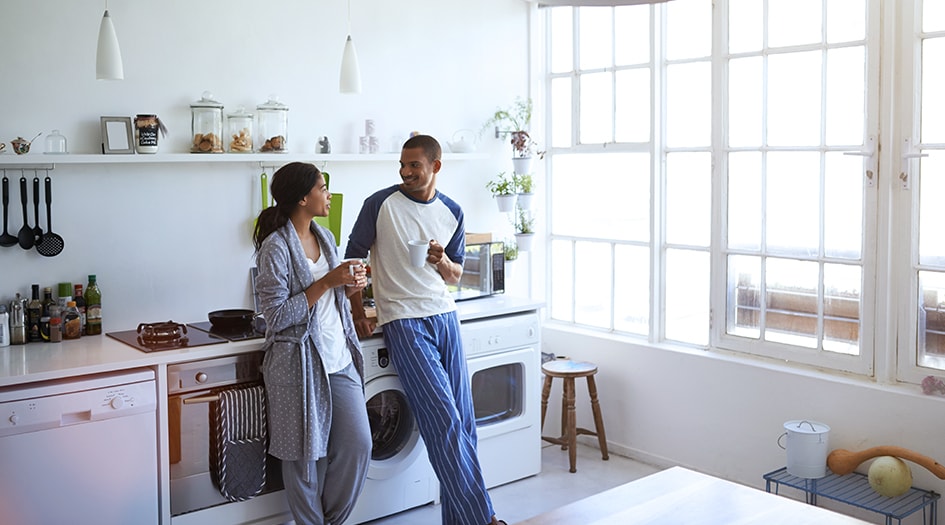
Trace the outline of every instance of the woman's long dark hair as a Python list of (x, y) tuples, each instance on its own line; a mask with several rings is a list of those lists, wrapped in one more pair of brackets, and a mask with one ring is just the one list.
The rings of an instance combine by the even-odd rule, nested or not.
[(270, 191), (277, 204), (262, 210), (257, 220), (253, 235), (253, 240), (256, 252), (258, 252), (264, 240), (272, 233), (286, 224), (301, 199), (323, 178), (322, 173), (311, 163), (293, 162), (283, 166), (274, 173)]

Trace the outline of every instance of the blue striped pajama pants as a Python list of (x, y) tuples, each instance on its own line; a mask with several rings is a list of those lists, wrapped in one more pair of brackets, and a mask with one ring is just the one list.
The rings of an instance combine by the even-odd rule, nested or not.
[(382, 326), (384, 339), (427, 449), (430, 461), (441, 485), (442, 525), (487, 525), (494, 513), (491, 501), (485, 487), (477, 452), (477, 437), (471, 389), (456, 311), (423, 318), (394, 320)]

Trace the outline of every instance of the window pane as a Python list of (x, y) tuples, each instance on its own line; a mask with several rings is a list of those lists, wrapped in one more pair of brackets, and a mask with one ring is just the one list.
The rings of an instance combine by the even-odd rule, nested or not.
[(686, 250), (677, 250), (671, 249), (666, 251), (665, 302), (665, 335), (666, 339), (700, 345), (707, 345), (709, 330), (709, 285), (710, 281), (709, 262), (709, 253)]
[(615, 313), (615, 329), (645, 336), (649, 333), (650, 279), (650, 254), (648, 249), (644, 247), (623, 245), (616, 245), (615, 250), (615, 266), (617, 270), (615, 277), (614, 309)]
[(945, 367), (945, 274), (940, 272), (920, 271), (918, 275), (919, 290), (918, 301), (919, 305), (917, 335), (920, 365), (941, 368)]
[(945, 207), (942, 203), (945, 199), (945, 152), (939, 151), (929, 151), (929, 157), (920, 159), (919, 166), (919, 234), (919, 264), (945, 267), (945, 237), (942, 233), (943, 224), (945, 224)]
[(727, 231), (728, 247), (741, 250), (761, 250), (762, 214), (762, 175), (761, 154), (757, 152), (746, 152), (744, 153), (730, 153), (728, 157), (727, 203), (728, 217)]
[(765, 340), (811, 348), (817, 348), (818, 302), (818, 264), (814, 262), (770, 258), (766, 259), (766, 276), (765, 303), (766, 307), (765, 330)]
[(550, 116), (551, 134), (551, 143), (553, 147), (567, 147), (572, 145), (572, 104), (571, 77), (551, 79), (550, 86), (551, 95), (550, 100), (551, 112)]
[(926, 143), (945, 143), (945, 121), (942, 117), (945, 112), (945, 99), (942, 95), (945, 90), (945, 68), (940, 67), (945, 59), (945, 38), (925, 39), (922, 44), (921, 113), (921, 142)]
[(712, 2), (704, 0), (676, 0), (667, 4), (667, 18), (666, 55), (669, 60), (688, 58), (706, 57), (711, 54), (712, 44)]
[(667, 95), (665, 104), (667, 145), (671, 147), (709, 146), (711, 141), (711, 71), (709, 62), (697, 62), (667, 66)]
[(859, 46), (829, 50), (827, 54), (826, 133), (826, 145), (847, 145), (862, 144), (866, 122), (865, 97), (865, 75), (866, 69), (864, 48)]
[(700, 153), (671, 153), (666, 156), (666, 241), (671, 244), (709, 247), (711, 235), (711, 203), (712, 199), (711, 188), (711, 155), (705, 151)]
[(620, 6), (615, 8), (615, 59), (618, 66), (624, 65), (645, 64), (650, 62), (650, 7), (646, 5), (639, 5), (635, 6)]
[(580, 70), (605, 68), (613, 66), (613, 30), (612, 19), (613, 7), (582, 7), (578, 9), (579, 23), (579, 48)]
[(615, 120), (616, 134), (615, 138), (617, 142), (646, 142), (650, 141), (651, 118), (650, 69), (631, 69), (618, 71), (616, 75), (616, 109)]
[(761, 257), (739, 256), (728, 256), (726, 333), (734, 335), (756, 339), (760, 337), (760, 332), (762, 314), (761, 303)]
[(580, 78), (580, 131), (579, 142), (583, 144), (613, 142), (613, 118), (614, 114), (613, 101), (613, 74), (606, 73), (583, 74)]
[(827, 14), (827, 43), (833, 43), (864, 40), (866, 33), (866, 11), (865, 0), (826, 0)]
[(829, 264), (824, 264), (824, 337), (823, 344), (824, 350), (853, 355), (859, 355), (860, 310), (861, 284), (862, 279), (860, 266)]
[(550, 317), (559, 320), (573, 322), (574, 297), (573, 280), (573, 254), (572, 241), (552, 240), (550, 244), (550, 253), (553, 263), (550, 267), (550, 278), (556, 285), (550, 299)]
[(779, 47), (822, 42), (822, 7), (821, 0), (768, 0), (768, 25), (769, 29), (768, 42), (769, 47)]
[(760, 56), (733, 60), (729, 63), (728, 98), (729, 133), (728, 138), (728, 144), (733, 147), (758, 146), (762, 145), (763, 117), (763, 61)]
[(767, 159), (766, 196), (766, 238), (769, 251), (787, 255), (813, 257), (819, 254), (820, 200), (820, 155), (815, 152), (770, 152)]
[(863, 206), (864, 176), (863, 161), (861, 157), (843, 155), (839, 153), (828, 153), (825, 158), (824, 196), (824, 250), (826, 256), (857, 260), (861, 258), (863, 231)]
[(756, 0), (729, 0), (729, 23), (728, 48), (730, 53), (738, 53), (761, 50), (763, 42), (763, 3)]
[(555, 73), (570, 71), (574, 68), (573, 59), (573, 42), (572, 35), (573, 21), (572, 14), (574, 10), (570, 7), (557, 7), (551, 8), (550, 17), (550, 33), (556, 36), (550, 40), (550, 70)]
[(945, 3), (938, 0), (924, 0), (922, 8), (922, 31), (927, 32), (940, 31), (945, 30)]
[(612, 256), (609, 243), (580, 241), (575, 243), (575, 267), (574, 271), (575, 293), (574, 299), (575, 311), (575, 322), (582, 324), (603, 328), (611, 328), (613, 286)]
[(821, 77), (822, 55), (821, 51), (773, 55), (769, 56), (768, 105), (768, 120), (767, 124), (768, 144), (774, 146), (787, 146), (816, 145), (820, 144), (821, 102)]
[(551, 196), (551, 207), (560, 212), (551, 214), (551, 230), (553, 235), (563, 235), (645, 242), (650, 239), (650, 156), (645, 153), (611, 153), (607, 154), (557, 154), (552, 157)]

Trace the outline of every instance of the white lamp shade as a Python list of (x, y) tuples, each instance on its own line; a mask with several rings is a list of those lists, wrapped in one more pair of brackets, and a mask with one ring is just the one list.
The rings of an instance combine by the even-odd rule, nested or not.
[(360, 70), (356, 51), (351, 36), (348, 34), (344, 49), (340, 77), (339, 90), (343, 93), (361, 93), (361, 83)]
[(124, 78), (123, 73), (123, 68), (118, 39), (111, 19), (107, 10), (105, 10), (101, 23), (98, 38), (96, 61), (96, 78), (100, 80), (121, 80)]

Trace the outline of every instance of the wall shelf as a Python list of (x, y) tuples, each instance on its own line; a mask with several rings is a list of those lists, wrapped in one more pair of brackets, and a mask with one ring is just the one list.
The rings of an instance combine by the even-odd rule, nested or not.
[[(359, 154), (336, 153), (330, 154), (298, 153), (272, 154), (258, 153), (236, 154), (225, 153), (219, 154), (165, 153), (149, 154), (49, 154), (37, 153), (22, 155), (6, 153), (0, 155), (0, 169), (32, 169), (60, 165), (97, 164), (156, 164), (187, 163), (191, 164), (208, 163), (255, 163), (268, 166), (279, 165), (294, 161), (311, 162), (317, 164), (331, 162), (398, 162), (400, 157), (399, 153)], [(485, 153), (443, 153), (443, 160), (481, 160), (491, 158)]]

